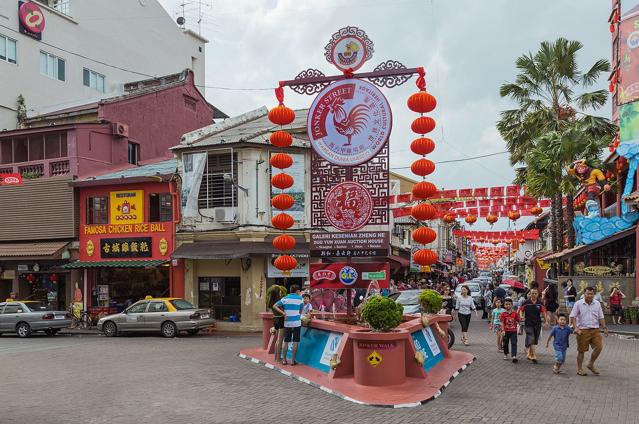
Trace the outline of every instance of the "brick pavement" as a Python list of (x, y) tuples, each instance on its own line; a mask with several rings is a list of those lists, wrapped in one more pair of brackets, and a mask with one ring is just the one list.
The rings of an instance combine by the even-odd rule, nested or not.
[(360, 424), (445, 422), (466, 423), (602, 423), (639, 423), (638, 385), (639, 373), (639, 340), (624, 340), (612, 336), (608, 338), (599, 365), (603, 376), (578, 377), (574, 373), (576, 353), (573, 345), (569, 352), (567, 366), (569, 374), (557, 376), (551, 373), (552, 354), (540, 348), (540, 364), (534, 365), (525, 361), (515, 364), (503, 361), (494, 346), (493, 336), (485, 323), (475, 320), (471, 325), (471, 346), (462, 348), (477, 354), (477, 361), (451, 384), (441, 397), (421, 407), (397, 410), (366, 407), (347, 402), (237, 357), (236, 353), (241, 347), (258, 345), (259, 338), (252, 336), (229, 337), (203, 336), (163, 339), (155, 336), (107, 338), (96, 336), (35, 337), (26, 341), (5, 335), (0, 338), (0, 399), (3, 405), (11, 405), (0, 410), (0, 422), (51, 423), (230, 423), (356, 423)]

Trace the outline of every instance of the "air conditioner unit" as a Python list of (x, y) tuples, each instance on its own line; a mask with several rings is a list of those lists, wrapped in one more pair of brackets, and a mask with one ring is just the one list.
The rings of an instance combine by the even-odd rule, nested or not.
[(214, 220), (217, 222), (235, 222), (235, 207), (219, 207), (214, 209)]
[(129, 135), (129, 126), (125, 124), (116, 122), (116, 123), (111, 124), (113, 125), (112, 130), (113, 134), (118, 137), (128, 137)]

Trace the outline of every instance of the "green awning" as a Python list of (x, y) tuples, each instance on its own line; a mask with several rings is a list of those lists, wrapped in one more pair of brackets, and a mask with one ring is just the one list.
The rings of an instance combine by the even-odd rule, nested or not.
[(63, 265), (61, 268), (68, 269), (98, 268), (129, 268), (133, 267), (137, 268), (156, 267), (168, 262), (164, 260), (120, 260), (116, 261), (78, 261)]

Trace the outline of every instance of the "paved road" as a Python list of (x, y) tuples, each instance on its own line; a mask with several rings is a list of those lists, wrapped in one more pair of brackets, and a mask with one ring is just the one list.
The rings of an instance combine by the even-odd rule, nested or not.
[(478, 360), (455, 380), (440, 398), (418, 408), (393, 410), (355, 405), (236, 357), (239, 348), (257, 345), (260, 340), (254, 336), (219, 337), (205, 335), (167, 339), (151, 336), (109, 339), (99, 336), (40, 336), (25, 340), (3, 335), (0, 339), (0, 416), (0, 422), (109, 424), (148, 423), (263, 423), (356, 423), (360, 424), (446, 422), (461, 423), (639, 423), (638, 383), (639, 379), (639, 340), (624, 340), (612, 336), (607, 340), (600, 364), (602, 376), (579, 377), (574, 374), (575, 354), (574, 346), (569, 353), (567, 375), (556, 376), (551, 373), (552, 356), (543, 349), (540, 365), (504, 362), (493, 346), (493, 335), (475, 320), (471, 325), (472, 345), (465, 349), (477, 354)]

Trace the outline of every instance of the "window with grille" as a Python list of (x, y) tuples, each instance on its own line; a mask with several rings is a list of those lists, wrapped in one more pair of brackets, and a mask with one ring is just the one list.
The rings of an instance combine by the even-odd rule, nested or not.
[(86, 221), (87, 225), (96, 224), (108, 224), (108, 197), (104, 196), (99, 197), (88, 197), (86, 203)]
[(225, 153), (214, 153), (208, 155), (207, 159), (207, 163), (203, 173), (198, 200), (198, 207), (201, 209), (209, 209), (221, 207), (237, 207), (237, 190), (232, 181), (237, 181), (237, 153), (227, 152)]
[(149, 222), (165, 222), (172, 221), (172, 201), (170, 193), (151, 193), (149, 196)]
[(0, 35), (0, 60), (10, 62), (8, 63), (17, 64), (17, 49), (16, 45), (17, 45), (16, 41), (10, 38)]
[(49, 53), (40, 50), (40, 72), (41, 74), (60, 81), (65, 81), (65, 60)]

